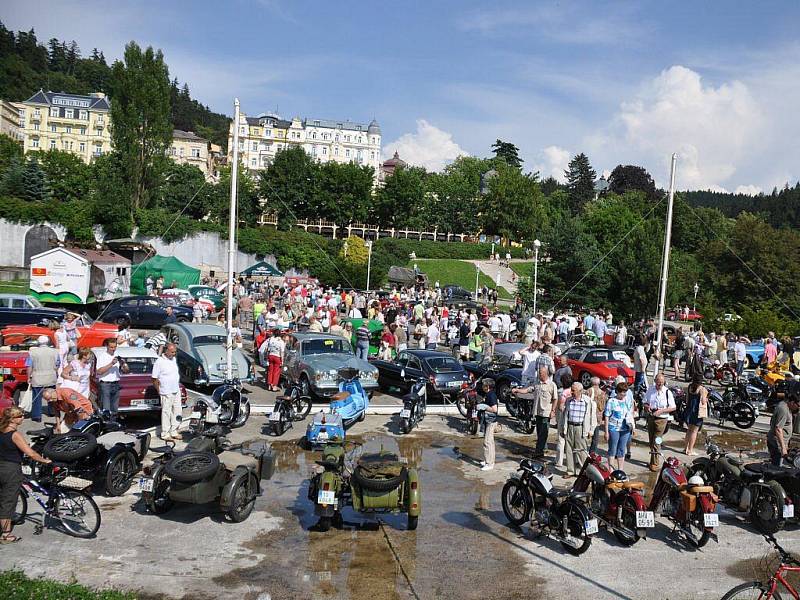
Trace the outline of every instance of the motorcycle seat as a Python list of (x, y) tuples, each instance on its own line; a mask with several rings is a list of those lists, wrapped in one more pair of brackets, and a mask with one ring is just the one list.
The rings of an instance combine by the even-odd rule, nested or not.
[(625, 482), (622, 482), (622, 489), (640, 490), (645, 488), (645, 483), (641, 481), (629, 481)]
[(255, 470), (258, 468), (258, 462), (255, 457), (232, 451), (224, 451), (218, 455), (221, 463), (229, 470), (234, 471), (237, 467), (242, 466)]
[(740, 467), (744, 464), (744, 460), (734, 457), (727, 456), (726, 459), (729, 463), (735, 466)]
[(342, 401), (346, 400), (351, 396), (350, 392), (344, 391), (340, 391), (342, 392), (338, 392), (331, 397), (331, 401)]
[(713, 493), (715, 489), (711, 486), (693, 486), (688, 488), (688, 492), (693, 494), (708, 493)]
[(109, 450), (119, 443), (124, 444), (135, 443), (137, 438), (130, 434), (118, 431), (116, 432), (112, 432), (102, 435), (97, 438), (97, 442), (108, 450)]

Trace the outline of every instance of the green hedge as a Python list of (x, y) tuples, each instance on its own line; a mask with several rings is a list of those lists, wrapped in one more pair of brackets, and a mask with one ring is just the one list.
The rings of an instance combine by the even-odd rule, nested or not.
[(0, 572), (0, 588), (4, 600), (136, 600), (136, 595), (132, 593), (127, 593), (110, 590), (95, 590), (76, 584), (66, 584), (48, 580), (33, 580), (28, 578), (19, 570)]
[[(489, 243), (437, 242), (425, 240), (417, 240), (390, 238), (382, 238), (376, 242), (375, 246), (393, 255), (404, 258), (403, 265), (413, 251), (418, 258), (445, 259), (460, 259), (464, 260), (477, 259), (488, 260), (493, 246)], [(526, 258), (523, 248), (512, 247), (510, 251), (513, 258)], [(497, 245), (494, 249), (504, 255), (507, 250)]]

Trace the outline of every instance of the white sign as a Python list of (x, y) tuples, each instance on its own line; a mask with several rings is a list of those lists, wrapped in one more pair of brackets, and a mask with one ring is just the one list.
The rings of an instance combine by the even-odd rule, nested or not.
[(783, 518), (793, 518), (794, 516), (794, 505), (792, 504), (787, 504), (789, 505), (784, 505), (783, 510)]
[(715, 513), (704, 513), (704, 526), (709, 528), (718, 527), (719, 525), (719, 516)]
[(655, 526), (654, 513), (653, 511), (636, 511), (636, 524), (637, 528), (646, 528)]
[(139, 479), (139, 485), (140, 491), (145, 492), (152, 492), (154, 487), (154, 480), (151, 478), (147, 478), (143, 477)]
[(411, 413), (412, 412), (408, 409), (403, 409), (400, 414), (400, 417), (403, 418), (409, 418)]
[(334, 491), (330, 491), (320, 490), (318, 493), (318, 504), (334, 504), (336, 499)]
[(587, 535), (593, 535), (599, 531), (598, 519), (591, 519), (586, 521), (585, 522), (585, 531)]

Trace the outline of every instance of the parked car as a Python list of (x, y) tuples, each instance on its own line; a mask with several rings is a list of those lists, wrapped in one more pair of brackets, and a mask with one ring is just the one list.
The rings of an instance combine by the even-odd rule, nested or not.
[[(177, 359), (181, 383), (198, 386), (212, 386), (221, 385), (226, 380), (226, 354), (227, 332), (223, 327), (210, 324), (177, 323), (165, 325), (162, 329), (169, 341), (177, 345)], [(252, 363), (239, 348), (233, 348), (233, 376), (244, 382), (254, 381), (254, 371)]]
[(15, 350), (0, 350), (0, 385), (2, 385), (2, 393), (0, 393), (0, 410), (12, 404), (18, 405), (21, 393), (27, 389), (28, 385), (28, 378), (25, 363), (28, 356), (27, 350)]
[[(107, 323), (121, 324), (127, 322), (133, 327), (150, 328), (160, 328), (165, 323), (167, 304), (160, 298), (148, 296), (129, 296), (112, 301), (102, 315), (102, 320)], [(182, 306), (172, 306), (173, 313), (177, 321), (182, 322), (190, 321), (194, 318), (192, 308)]]
[(667, 314), (667, 319), (671, 321), (694, 321), (703, 319), (703, 315), (695, 310), (690, 310), (687, 316), (682, 310), (676, 309), (671, 309)]
[(449, 302), (452, 300), (474, 300), (474, 293), (458, 285), (445, 285), (442, 289), (442, 296), (445, 302)]
[[(765, 349), (764, 342), (758, 342), (756, 343), (750, 343), (746, 344), (746, 354), (745, 367), (748, 369), (752, 369), (762, 362)], [(729, 355), (733, 353), (729, 349)]]
[(605, 381), (622, 374), (630, 386), (634, 382), (634, 371), (623, 362), (614, 356), (614, 351), (606, 347), (589, 347), (577, 347), (569, 349), (566, 353), (567, 361), (575, 381), (580, 381), (586, 388), (590, 387), (591, 377), (596, 376)]
[(379, 376), (378, 382), (382, 390), (391, 387), (399, 388), (405, 392), (409, 392), (413, 383), (420, 378), (424, 378), (427, 382), (428, 398), (450, 396), (454, 401), (463, 384), (470, 382), (470, 375), (460, 363), (448, 353), (428, 350), (405, 350), (400, 352), (394, 360), (389, 361), (377, 360), (372, 362), (378, 370)]
[(62, 309), (44, 307), (39, 300), (31, 296), (19, 294), (0, 294), (0, 327), (11, 325), (31, 325), (52, 320), (60, 322), (65, 317), (66, 311)]
[(187, 288), (190, 294), (196, 299), (203, 298), (213, 303), (215, 311), (222, 309), (225, 305), (225, 298), (215, 287), (200, 285), (189, 285)]
[(199, 303), (203, 307), (205, 316), (215, 311), (215, 306), (213, 302), (204, 296), (200, 296), (196, 298), (190, 293), (188, 289), (176, 288), (163, 289), (160, 296), (162, 298), (168, 299), (172, 298), (180, 305), (193, 307), (195, 303)]
[(356, 358), (351, 343), (340, 336), (325, 334), (302, 333), (293, 333), (287, 345), (284, 366), (284, 375), (288, 381), (300, 384), (302, 395), (323, 398), (328, 398), (339, 391), (339, 370), (345, 368), (355, 368), (359, 370), (361, 386), (370, 394), (378, 387), (378, 369), (370, 363)]
[[(114, 324), (103, 323), (92, 319), (84, 313), (76, 319), (78, 331), (80, 335), (76, 343), (79, 349), (85, 347), (89, 348), (101, 346), (106, 338), (115, 338), (118, 332), (118, 326)], [(55, 344), (55, 338), (54, 331), (47, 326), (35, 325), (11, 325), (0, 330), (0, 336), (4, 345), (11, 346), (26, 346), (34, 345), (37, 337), (41, 335), (49, 336), (52, 344)]]
[[(144, 412), (159, 411), (161, 407), (160, 397), (152, 383), (151, 377), (153, 366), (159, 355), (153, 349), (121, 346), (117, 348), (116, 355), (129, 366), (129, 373), (120, 373), (120, 388), (119, 411), (124, 413), (129, 412)], [(98, 384), (94, 366), (93, 364), (90, 382), (90, 391), (96, 399)], [(182, 406), (186, 407), (188, 399), (187, 392), (184, 386), (180, 384), (181, 402)], [(98, 353), (103, 348), (94, 348), (93, 352)]]

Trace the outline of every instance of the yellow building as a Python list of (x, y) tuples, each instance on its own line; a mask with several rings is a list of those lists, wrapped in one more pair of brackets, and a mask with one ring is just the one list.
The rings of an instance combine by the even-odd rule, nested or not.
[[(208, 181), (216, 180), (218, 176), (214, 154), (210, 141), (197, 135), (192, 131), (173, 130), (173, 141), (166, 154), (179, 164), (190, 164), (200, 169)], [(216, 155), (221, 151), (217, 145)]]
[(20, 142), (24, 141), (24, 133), (23, 135), (25, 107), (20, 103), (0, 100), (0, 133)]
[(88, 163), (94, 158), (111, 151), (111, 138), (109, 129), (110, 117), (110, 107), (108, 98), (101, 92), (83, 95), (47, 92), (41, 90), (29, 99), (21, 103), (24, 107), (23, 125), (24, 149), (26, 153), (31, 151), (56, 149), (73, 153)]

